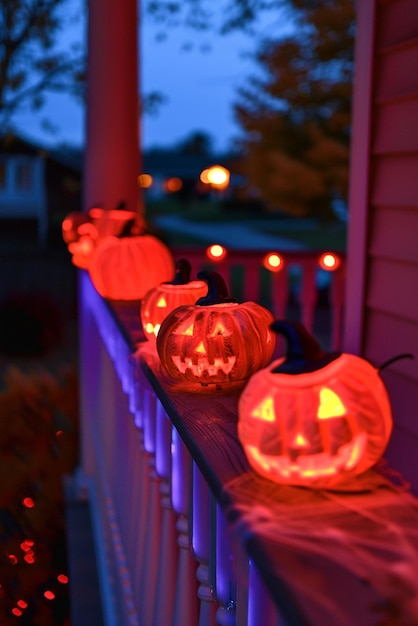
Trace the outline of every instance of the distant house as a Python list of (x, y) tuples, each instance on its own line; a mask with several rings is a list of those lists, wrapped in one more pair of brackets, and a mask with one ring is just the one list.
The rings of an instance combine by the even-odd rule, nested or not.
[(48, 150), (16, 135), (8, 134), (0, 137), (0, 209), (1, 231), (6, 232), (6, 226), (15, 230), (18, 225), (24, 226), (30, 230), (36, 229), (38, 241), (42, 244), (46, 243), (49, 232), (59, 226), (66, 213), (81, 209), (81, 156), (62, 152)]

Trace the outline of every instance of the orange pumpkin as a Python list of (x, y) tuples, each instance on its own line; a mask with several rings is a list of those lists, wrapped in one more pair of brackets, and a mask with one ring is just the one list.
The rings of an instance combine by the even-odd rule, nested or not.
[(141, 303), (140, 312), (143, 330), (147, 339), (154, 342), (159, 331), (162, 322), (172, 310), (182, 305), (194, 304), (197, 299), (207, 294), (208, 287), (206, 282), (199, 280), (190, 280), (191, 265), (186, 259), (179, 259), (176, 264), (176, 273), (173, 281), (164, 283), (148, 291)]
[(168, 247), (155, 236), (146, 234), (140, 235), (130, 235), (131, 228), (136, 226), (133, 219), (126, 226), (120, 237), (110, 236), (102, 238), (100, 244), (95, 250), (89, 266), (89, 271), (93, 284), (102, 297), (117, 300), (140, 300), (152, 288), (165, 281), (171, 280), (174, 275), (174, 260)]
[(272, 324), (272, 329), (286, 336), (288, 347), (286, 357), (275, 361), (252, 376), (240, 397), (239, 404), (238, 436), (252, 467), (260, 474), (278, 483), (324, 488), (337, 486), (372, 467), (381, 457), (387, 446), (392, 428), (391, 406), (385, 387), (377, 369), (367, 361), (355, 355), (344, 353), (325, 354), (315, 340), (301, 324), (279, 321)]
[(157, 350), (162, 364), (167, 373), (174, 379), (190, 383), (199, 390), (202, 385), (214, 385), (219, 388), (225, 385), (238, 382), (242, 384), (258, 369), (265, 366), (271, 359), (275, 345), (275, 337), (269, 328), (273, 318), (271, 312), (257, 303), (247, 302), (240, 304), (229, 296), (224, 280), (217, 272), (199, 272), (197, 278), (208, 283), (208, 294), (197, 301), (195, 305), (186, 305), (177, 308), (168, 315), (162, 323), (157, 338)]

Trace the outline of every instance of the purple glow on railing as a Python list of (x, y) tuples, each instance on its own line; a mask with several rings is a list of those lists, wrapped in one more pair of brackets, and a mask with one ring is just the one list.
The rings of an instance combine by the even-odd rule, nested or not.
[(153, 391), (149, 388), (144, 390), (143, 397), (143, 421), (144, 443), (144, 449), (148, 452), (153, 454), (155, 450), (155, 442), (156, 434), (155, 430), (156, 414), (156, 397)]
[(156, 437), (155, 460), (155, 465), (156, 471), (160, 478), (168, 480), (170, 476), (171, 460), (171, 423), (160, 401), (157, 398), (156, 403)]
[(171, 497), (173, 509), (180, 515), (188, 515), (189, 507), (190, 471), (191, 459), (189, 453), (178, 432), (173, 425), (172, 429), (171, 442), (172, 467), (171, 474)]
[(200, 561), (208, 561), (209, 557), (209, 522), (210, 518), (209, 509), (209, 488), (198, 467), (193, 461), (193, 495), (192, 532), (192, 548), (195, 555)]
[(265, 586), (253, 561), (249, 559), (249, 574), (248, 597), (248, 619), (247, 626), (260, 626), (260, 615), (263, 615), (263, 626), (277, 626), (277, 616), (278, 612)]
[(232, 563), (232, 553), (229, 532), (228, 534), (226, 519), (221, 507), (217, 504), (216, 509), (216, 564), (215, 562), (216, 597), (222, 609), (217, 612), (233, 611), (234, 603), (236, 600), (236, 583), (234, 579)]

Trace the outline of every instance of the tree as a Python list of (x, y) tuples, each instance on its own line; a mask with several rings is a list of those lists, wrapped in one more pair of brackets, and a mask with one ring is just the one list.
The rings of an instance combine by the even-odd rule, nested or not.
[(270, 210), (281, 210), (293, 215), (302, 216), (313, 215), (328, 219), (336, 217), (332, 209), (333, 200), (347, 199), (354, 38), (355, 34), (354, 0), (240, 0), (224, 0), (221, 7), (205, 0), (187, 0), (183, 2), (152, 0), (146, 6), (160, 20), (172, 25), (181, 20), (199, 28), (216, 28), (225, 34), (236, 28), (251, 29), (257, 34), (257, 20), (263, 11), (268, 10), (272, 19), (282, 16), (293, 26), (289, 35), (281, 38), (259, 40), (255, 57), (258, 73), (250, 77), (238, 94), (234, 109), (236, 117), (243, 131), (238, 147), (243, 155), (241, 165), (253, 196), (256, 192)]
[(68, 93), (79, 97), (83, 96), (85, 59), (81, 45), (75, 45), (66, 50), (59, 45), (60, 34), (70, 18), (68, 0), (0, 0), (0, 121), (3, 128), (8, 126), (14, 114), (27, 104), (36, 110), (41, 107), (47, 92)]
[(251, 77), (248, 84), (240, 90), (235, 107), (235, 114), (244, 131), (240, 149), (244, 152), (243, 169), (251, 186), (257, 189), (270, 210), (282, 210), (293, 215), (303, 216), (312, 215), (325, 219), (336, 218), (331, 207), (335, 199), (346, 199), (348, 190), (349, 152), (354, 36), (354, 9), (352, 0), (332, 0), (312, 1), (293, 0), (295, 24), (295, 33), (280, 41), (264, 41), (255, 57), (262, 72), (261, 76)]
[(197, 130), (198, 131), (194, 131), (183, 140), (177, 144), (177, 148), (180, 153), (201, 156), (205, 156), (211, 154), (212, 150), (212, 139), (210, 135), (206, 132)]

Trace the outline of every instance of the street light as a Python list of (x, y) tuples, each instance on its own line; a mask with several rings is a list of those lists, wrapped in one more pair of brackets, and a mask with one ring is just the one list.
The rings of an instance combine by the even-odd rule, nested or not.
[(200, 179), (204, 184), (209, 184), (213, 187), (221, 190), (226, 188), (228, 186), (230, 179), (230, 174), (229, 170), (219, 165), (215, 165), (203, 170), (200, 175)]

